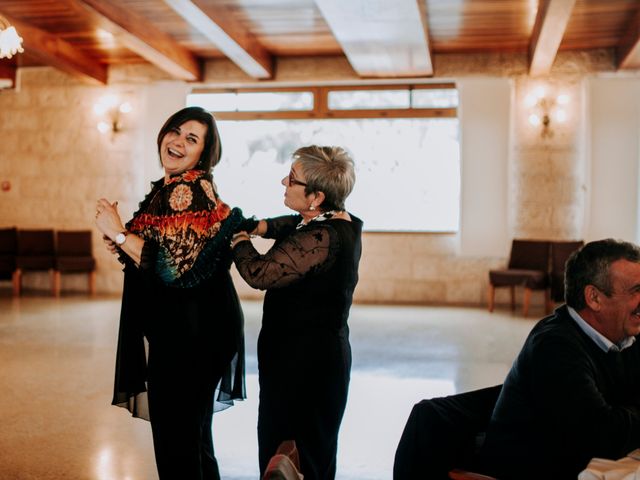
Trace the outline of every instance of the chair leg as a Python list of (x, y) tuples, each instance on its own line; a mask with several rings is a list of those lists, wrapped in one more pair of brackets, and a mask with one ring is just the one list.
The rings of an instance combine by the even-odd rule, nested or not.
[(545, 292), (545, 312), (547, 315), (551, 313), (553, 309), (553, 303), (551, 297), (551, 291), (548, 287), (544, 292)]
[(95, 284), (96, 276), (95, 271), (91, 271), (90, 273), (89, 271), (88, 285), (90, 296), (95, 296), (96, 291)]
[(524, 289), (523, 308), (523, 317), (527, 317), (529, 309), (532, 291), (529, 287)]
[(495, 292), (495, 286), (491, 284), (489, 284), (488, 293), (488, 308), (489, 312), (493, 312), (494, 308)]
[(13, 273), (12, 275), (13, 295), (14, 296), (18, 296), (20, 295), (21, 285), (21, 281), (22, 273), (20, 269), (16, 269)]
[(515, 286), (510, 286), (510, 291), (511, 309), (513, 311), (515, 311)]
[(50, 272), (51, 286), (52, 294), (54, 297), (58, 296), (58, 291), (59, 289), (56, 284), (57, 281), (56, 276), (56, 270), (54, 269), (50, 269), (49, 272)]
[(53, 293), (55, 297), (59, 297), (60, 293), (61, 279), (61, 272), (54, 269), (53, 274)]

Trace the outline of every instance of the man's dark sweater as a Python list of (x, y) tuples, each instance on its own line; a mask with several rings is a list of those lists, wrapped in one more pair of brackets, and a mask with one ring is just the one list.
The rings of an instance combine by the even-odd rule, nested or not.
[(585, 334), (570, 315), (566, 306), (561, 306), (552, 315), (542, 320), (533, 328), (507, 377), (494, 411), (481, 455), (485, 471), (503, 480), (510, 479), (575, 479), (593, 457), (616, 459), (622, 457), (640, 445), (640, 340), (620, 352), (605, 353), (594, 341)]

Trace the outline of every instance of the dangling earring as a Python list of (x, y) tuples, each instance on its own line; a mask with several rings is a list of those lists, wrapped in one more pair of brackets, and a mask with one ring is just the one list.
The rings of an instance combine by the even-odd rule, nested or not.
[(312, 203), (309, 208), (309, 210), (313, 211), (313, 210), (317, 209), (316, 208)]

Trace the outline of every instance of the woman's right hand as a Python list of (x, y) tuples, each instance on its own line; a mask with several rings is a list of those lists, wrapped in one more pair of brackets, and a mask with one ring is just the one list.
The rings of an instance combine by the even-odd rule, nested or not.
[(96, 210), (95, 221), (97, 228), (101, 231), (103, 235), (108, 237), (109, 239), (114, 240), (116, 235), (124, 230), (124, 227), (117, 209), (118, 201), (111, 203), (107, 199), (102, 198), (97, 201)]

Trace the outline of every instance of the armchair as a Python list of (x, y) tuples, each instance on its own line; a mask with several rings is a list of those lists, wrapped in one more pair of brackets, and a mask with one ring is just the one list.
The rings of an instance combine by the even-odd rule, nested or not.
[(54, 230), (50, 229), (44, 229), (42, 230), (18, 230), (17, 235), (17, 246), (18, 254), (16, 260), (16, 272), (13, 278), (13, 289), (14, 295), (20, 295), (21, 289), (22, 276), (25, 272), (40, 271), (49, 271), (51, 277), (52, 293), (55, 294), (53, 273), (55, 264)]
[(275, 455), (271, 458), (267, 466), (264, 474), (261, 480), (301, 480), (305, 477), (299, 471), (300, 467), (299, 454), (295, 441), (289, 440), (281, 443), (278, 448)]
[(16, 270), (17, 242), (17, 229), (14, 227), (0, 229), (0, 280), (12, 280)]
[(396, 451), (393, 472), (393, 480), (406, 480), (483, 479), (487, 480), (492, 479), (467, 470), (473, 470), (475, 456), (484, 439), (484, 432), (488, 426), (495, 404), (502, 388), (502, 384), (474, 391), (424, 400), (414, 405), (403, 432)]
[(564, 302), (564, 280), (565, 264), (570, 255), (584, 245), (583, 240), (577, 241), (554, 241), (551, 245), (551, 270), (550, 277), (551, 297), (554, 302)]
[(90, 229), (82, 231), (58, 231), (56, 234), (57, 245), (56, 252), (54, 276), (54, 291), (56, 296), (60, 294), (61, 273), (88, 273), (88, 290), (91, 295), (95, 295), (95, 272), (96, 262), (92, 252), (92, 237)]
[(507, 268), (490, 270), (489, 275), (488, 306), (490, 313), (494, 308), (495, 289), (501, 287), (510, 287), (511, 309), (515, 311), (515, 286), (524, 286), (523, 309), (523, 316), (528, 316), (532, 290), (543, 290), (545, 295), (545, 311), (549, 312), (551, 308), (549, 285), (549, 275), (550, 241), (524, 240), (514, 239), (512, 245)]

